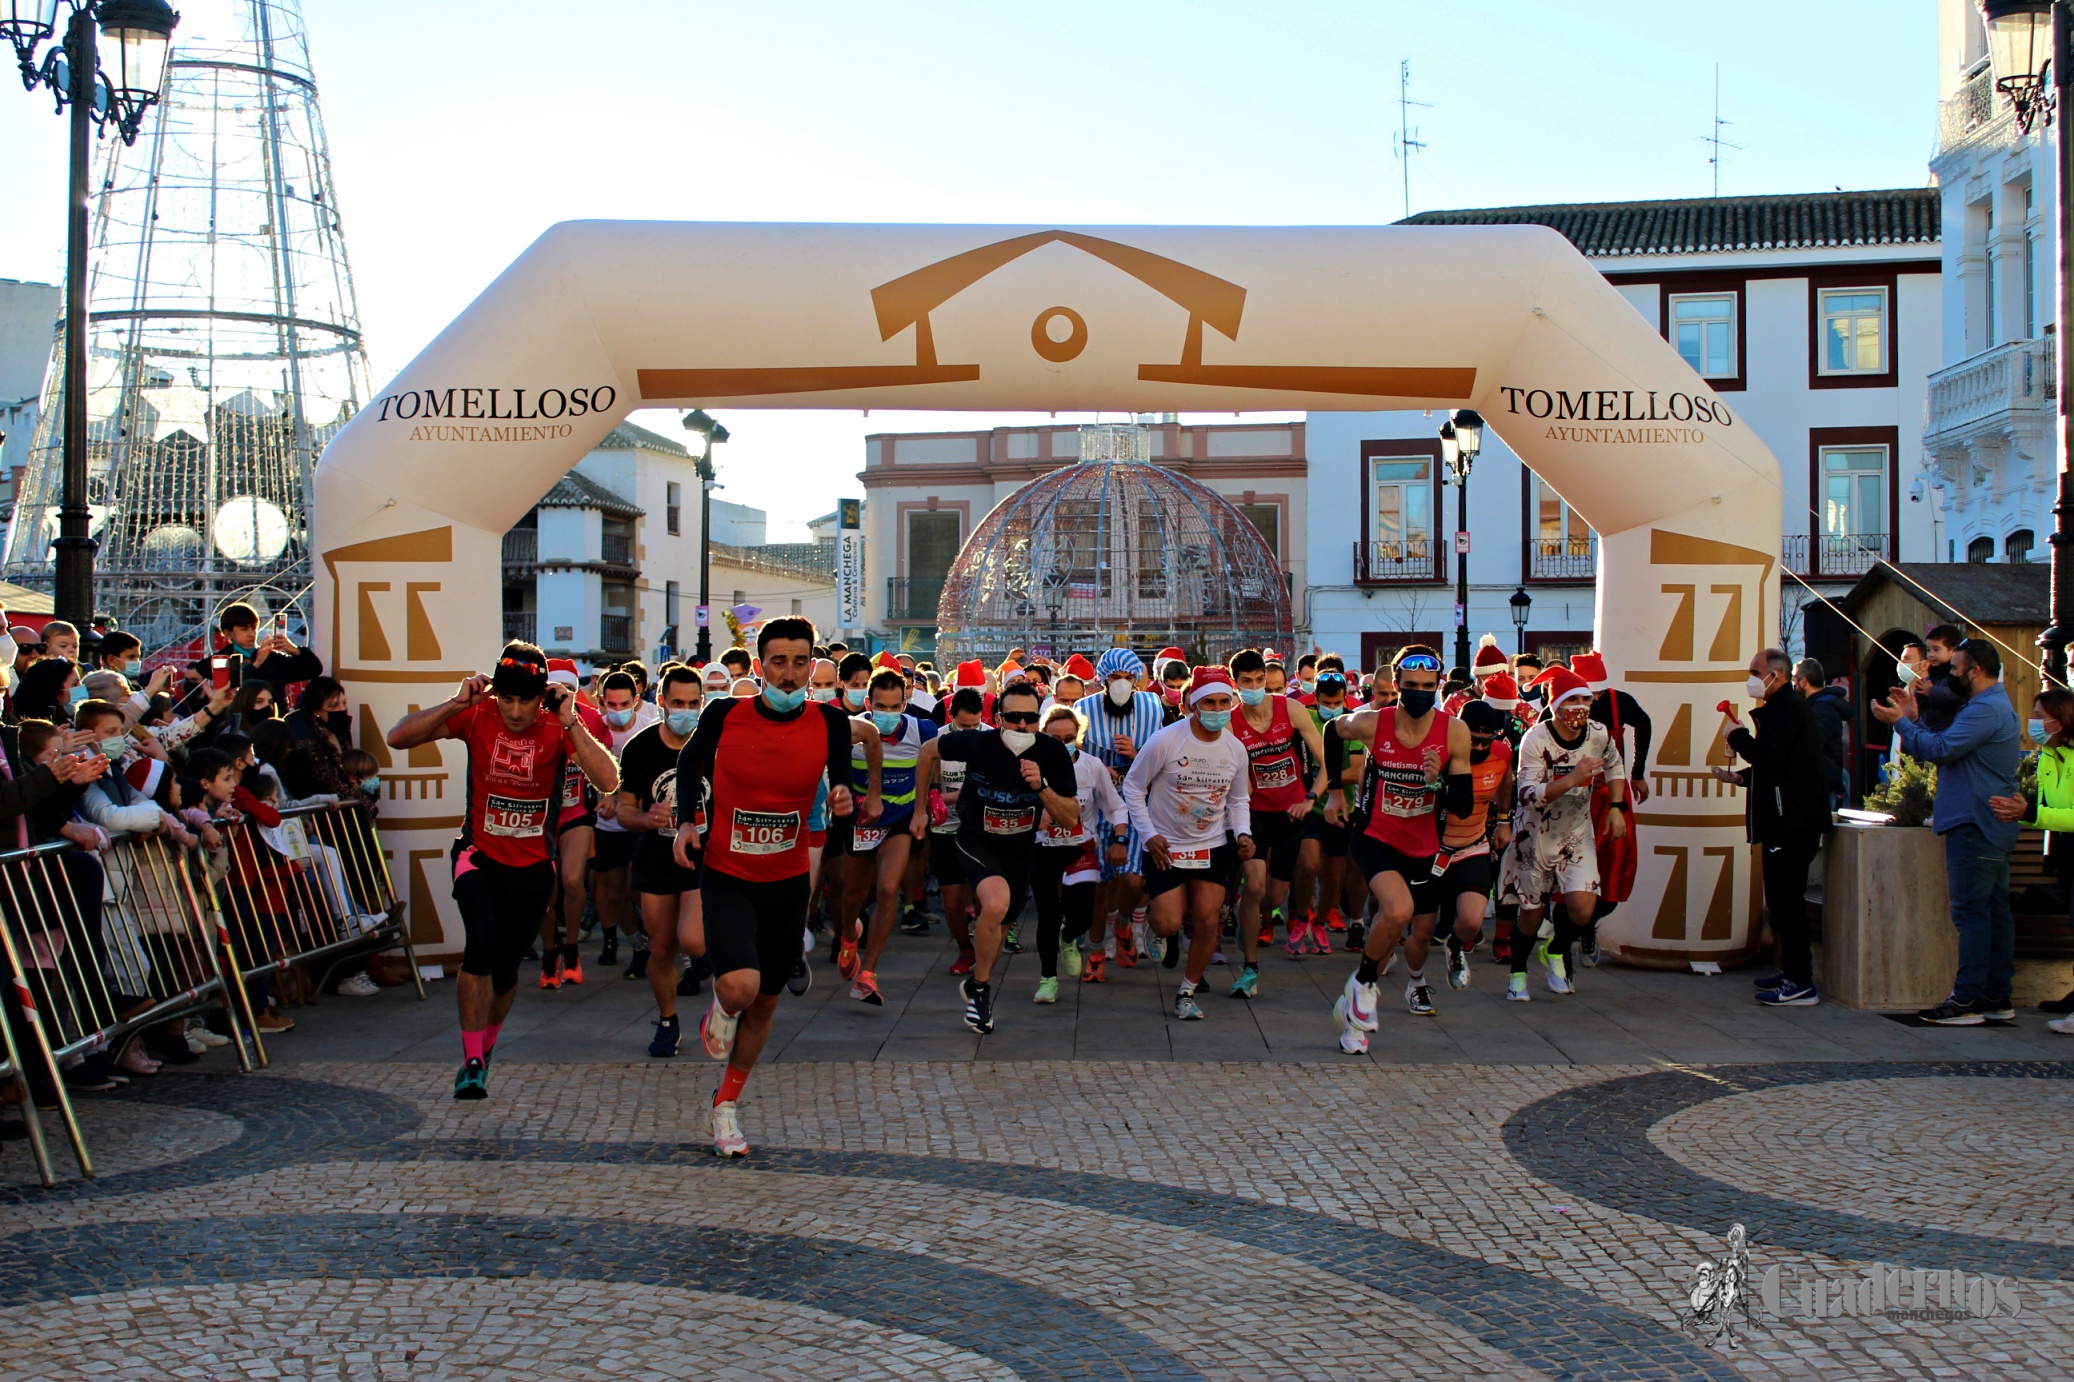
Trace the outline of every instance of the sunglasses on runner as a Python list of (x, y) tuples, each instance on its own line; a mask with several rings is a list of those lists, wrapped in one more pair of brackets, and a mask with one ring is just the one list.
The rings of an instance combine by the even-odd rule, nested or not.
[(1397, 664), (1397, 671), (1427, 671), (1438, 673), (1443, 670), (1437, 657), (1425, 654), (1417, 654), (1406, 658)]
[(1039, 720), (1039, 714), (1035, 712), (1008, 712), (1004, 711), (999, 713), (998, 718), (1002, 724), (1027, 725), (1036, 725)]

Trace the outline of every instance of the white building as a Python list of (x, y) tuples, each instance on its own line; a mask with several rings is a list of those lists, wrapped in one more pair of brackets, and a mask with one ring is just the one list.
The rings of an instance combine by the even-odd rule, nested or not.
[(2056, 469), (2054, 374), (2056, 236), (2054, 144), (2041, 120), (2027, 136), (2018, 130), (2006, 100), (1994, 91), (1978, 7), (1969, 0), (1939, 0), (1939, 149), (1930, 164), (1943, 195), (1944, 308), (1941, 368), (1931, 375), (1925, 431), (1929, 485), (1942, 532), (1934, 559), (1952, 561), (2046, 561)]
[[(873, 435), (866, 438), (866, 468), (859, 476), (866, 490), (866, 626), (875, 641), (902, 642), (925, 658), (934, 649), (938, 603), (946, 576), (963, 543), (986, 514), (1024, 484), (1079, 457), (1079, 426), (998, 427), (987, 431)], [(1183, 474), (1230, 499), (1253, 522), (1287, 573), (1299, 625), (1310, 553), (1305, 422), (1264, 422), (1229, 425), (1184, 425), (1169, 417), (1149, 424), (1153, 463)], [(820, 522), (833, 535), (833, 514)]]
[(0, 435), (0, 485), (11, 498), (13, 477), (17, 469), (26, 463), (52, 352), (56, 324), (62, 309), (63, 292), (58, 286), (0, 278)]
[[(1930, 504), (1908, 500), (1921, 491), (1925, 376), (1941, 360), (1943, 303), (1936, 189), (1484, 209), (1421, 213), (1410, 224), (1544, 224), (1566, 235), (1774, 451), (1782, 467), (1784, 555), (1788, 570), (1826, 593), (1842, 593), (1878, 557), (1919, 562), (1940, 557)], [(1456, 489), (1445, 483), (1436, 431), (1444, 415), (1402, 412), (1310, 414), (1306, 442), (1310, 469), (1309, 590), (1295, 614), (1312, 642), (1369, 664), (1415, 636), (1454, 660)], [(1512, 648), (1510, 598), (1521, 589), (1533, 600), (1520, 646), (1560, 656), (1589, 645), (1597, 539), (1554, 489), (1526, 470), (1491, 430), (1469, 481), (1469, 633), (1496, 632)], [(1560, 399), (1524, 396), (1487, 420), (1499, 427), (1559, 413)], [(1781, 640), (1798, 647), (1800, 584), (1788, 575)]]

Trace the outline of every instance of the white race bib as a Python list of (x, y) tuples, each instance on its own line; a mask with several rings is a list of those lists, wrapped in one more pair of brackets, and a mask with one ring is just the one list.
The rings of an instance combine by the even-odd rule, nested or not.
[(732, 813), (730, 848), (732, 852), (744, 855), (775, 855), (789, 852), (797, 846), (801, 821), (800, 812), (763, 812), (735, 809)]
[(1206, 870), (1211, 866), (1211, 850), (1207, 847), (1195, 849), (1170, 849), (1172, 868), (1177, 869)]
[(544, 832), (548, 805), (547, 799), (519, 799), (492, 794), (487, 797), (483, 818), (484, 830), (487, 835), (510, 838), (528, 838), (541, 836)]

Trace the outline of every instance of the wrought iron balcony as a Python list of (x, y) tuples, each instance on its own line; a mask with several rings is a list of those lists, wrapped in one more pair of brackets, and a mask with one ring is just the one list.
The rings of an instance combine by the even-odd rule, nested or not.
[(1782, 564), (1786, 570), (1808, 578), (1854, 579), (1869, 570), (1877, 560), (1892, 559), (1889, 536), (1883, 533), (1854, 535), (1840, 534), (1821, 534), (1811, 539), (1810, 534), (1787, 534), (1782, 541)]
[(1992, 71), (1985, 68), (1960, 87), (1951, 99), (1940, 103), (1939, 134), (1939, 154), (1950, 153), (1965, 145), (1990, 138), (2006, 141), (2013, 140), (2016, 134), (2012, 107), (1995, 91)]
[(1439, 550), (1432, 538), (1424, 536), (1410, 539), (1353, 544), (1353, 570), (1355, 584), (1391, 584), (1436, 583), (1444, 579), (1439, 562)]
[(634, 539), (629, 535), (603, 533), (601, 539), (601, 556), (604, 564), (623, 567), (634, 567)]
[(1573, 581), (1590, 582), (1596, 579), (1597, 542), (1593, 535), (1583, 539), (1567, 538), (1535, 538), (1528, 541), (1528, 579), (1532, 581), (1555, 582)]
[(605, 652), (619, 654), (633, 652), (631, 616), (606, 614), (600, 617), (600, 646)]
[(505, 611), (503, 615), (503, 636), (506, 641), (521, 641), (536, 644), (536, 616), (535, 612)]

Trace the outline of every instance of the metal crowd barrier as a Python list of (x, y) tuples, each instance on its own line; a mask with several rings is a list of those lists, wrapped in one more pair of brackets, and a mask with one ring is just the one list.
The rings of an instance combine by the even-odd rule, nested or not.
[(82, 1175), (95, 1173), (63, 1079), (63, 1068), (90, 1051), (115, 1050), (134, 1032), (217, 1006), (226, 1008), (234, 1054), (244, 1072), (268, 1063), (250, 995), (253, 982), (298, 964), (324, 964), (326, 974), (344, 962), (397, 945), (403, 949), (421, 1000), (426, 994), (371, 808), (361, 802), (290, 808), (277, 828), (250, 821), (218, 826), (219, 847), (182, 849), (162, 834), (115, 837), (109, 850), (96, 852), (62, 842), (0, 853), (0, 943), (15, 999), (0, 1053), (0, 1078), (21, 1078), (30, 1147), (45, 1186), (56, 1183), (50, 1155), (29, 1096), (28, 1072), (45, 1070)]

